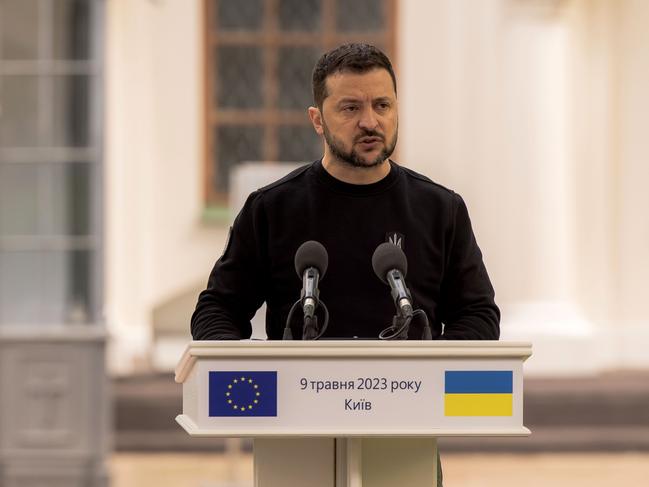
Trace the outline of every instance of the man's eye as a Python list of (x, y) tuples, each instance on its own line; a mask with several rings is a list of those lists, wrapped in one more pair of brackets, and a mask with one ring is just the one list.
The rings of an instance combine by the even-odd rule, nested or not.
[(377, 105), (377, 109), (381, 110), (385, 110), (389, 109), (390, 105), (389, 103), (380, 103)]
[(357, 110), (358, 108), (357, 106), (353, 105), (343, 106), (343, 111), (348, 112), (353, 112)]

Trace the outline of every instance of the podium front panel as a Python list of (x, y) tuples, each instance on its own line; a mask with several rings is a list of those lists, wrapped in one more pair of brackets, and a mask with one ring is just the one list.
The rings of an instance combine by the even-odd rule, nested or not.
[(523, 363), (530, 353), (530, 345), (502, 342), (340, 342), (194, 342), (188, 349), (176, 377), (184, 384), (184, 409), (178, 421), (190, 434), (198, 436), (250, 436), (254, 437), (309, 436), (345, 437), (396, 436), (468, 436), (528, 435), (529, 431), (523, 425)]

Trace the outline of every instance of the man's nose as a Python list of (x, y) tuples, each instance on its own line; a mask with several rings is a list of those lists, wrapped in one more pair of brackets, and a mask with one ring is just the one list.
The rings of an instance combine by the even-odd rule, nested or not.
[(361, 116), (359, 122), (359, 127), (363, 129), (369, 130), (373, 130), (377, 127), (378, 123), (377, 119), (376, 114), (372, 108), (366, 108), (361, 112)]

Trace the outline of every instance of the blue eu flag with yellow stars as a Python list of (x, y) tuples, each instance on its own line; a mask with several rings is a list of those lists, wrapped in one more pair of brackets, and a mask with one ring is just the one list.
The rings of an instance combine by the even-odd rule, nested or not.
[(209, 417), (225, 417), (254, 416), (277, 417), (277, 371), (209, 371)]

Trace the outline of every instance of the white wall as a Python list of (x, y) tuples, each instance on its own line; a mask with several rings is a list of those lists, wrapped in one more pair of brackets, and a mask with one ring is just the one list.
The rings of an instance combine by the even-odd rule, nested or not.
[(106, 314), (113, 341), (110, 356), (110, 368), (116, 372), (126, 372), (146, 363), (150, 351), (152, 310), (155, 305), (181, 291), (206, 280), (214, 260), (218, 257), (225, 234), (223, 226), (202, 225), (203, 110), (202, 59), (202, 1), (158, 1), (107, 1), (107, 46), (106, 235), (107, 241)]
[(570, 297), (572, 276), (568, 268), (572, 215), (566, 208), (570, 173), (567, 162), (569, 143), (566, 130), (568, 107), (566, 103), (565, 54), (566, 33), (561, 24), (531, 15), (508, 13), (502, 0), (488, 0), (472, 3), (449, 0), (428, 2), (403, 1), (400, 30), (405, 33), (400, 48), (401, 84), (401, 149), (403, 162), (462, 194), (467, 201), (488, 262), (498, 262), (489, 268), (503, 303), (540, 299), (564, 300)]
[(534, 373), (589, 373), (609, 367), (649, 367), (649, 318), (644, 308), (647, 285), (642, 282), (649, 266), (649, 225), (643, 209), (649, 207), (648, 192), (641, 187), (649, 169), (649, 141), (643, 134), (647, 121), (647, 57), (641, 57), (648, 40), (649, 15), (648, 2), (591, 0), (528, 2), (485, 0), (478, 2), (439, 0), (424, 2), (409, 0), (400, 3), (401, 157), (404, 162), (461, 193), (467, 201), (503, 313), (502, 338), (533, 340), (536, 351), (527, 368)]
[(616, 187), (616, 217), (611, 232), (618, 237), (615, 241), (616, 271), (612, 287), (617, 290), (616, 303), (612, 315), (612, 323), (615, 327), (614, 333), (620, 334), (622, 341), (619, 355), (624, 365), (633, 367), (646, 366), (649, 361), (649, 314), (647, 306), (649, 299), (649, 192), (646, 187), (649, 180), (649, 140), (647, 128), (649, 124), (649, 57), (646, 50), (649, 45), (649, 2), (641, 0), (627, 0), (621, 3), (619, 21), (616, 25), (619, 40), (616, 72), (618, 84), (613, 95), (618, 104), (617, 129), (614, 133), (617, 145), (614, 172), (614, 183)]

